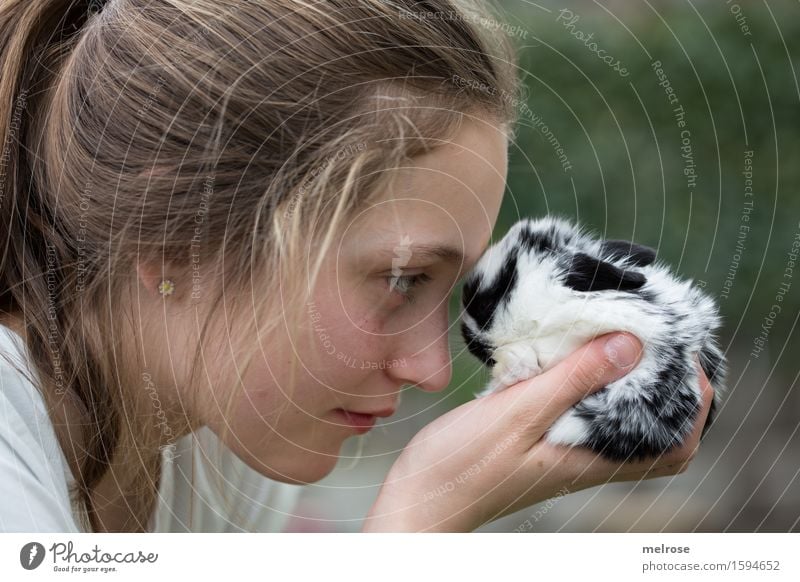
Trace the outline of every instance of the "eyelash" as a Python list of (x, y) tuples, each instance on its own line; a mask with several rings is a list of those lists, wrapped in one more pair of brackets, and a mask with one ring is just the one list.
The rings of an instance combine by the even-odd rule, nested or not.
[[(433, 279), (425, 273), (420, 273), (413, 275), (407, 275), (396, 277), (393, 275), (386, 278), (391, 283), (392, 279), (396, 281), (394, 289), (404, 297), (406, 303), (413, 303), (414, 299), (414, 295), (413, 290)], [(398, 282), (407, 282), (403, 284)]]

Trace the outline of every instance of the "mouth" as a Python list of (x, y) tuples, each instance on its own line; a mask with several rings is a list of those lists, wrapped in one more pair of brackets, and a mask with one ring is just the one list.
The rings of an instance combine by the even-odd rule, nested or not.
[(391, 408), (369, 412), (357, 412), (338, 408), (333, 411), (338, 417), (341, 423), (350, 427), (358, 433), (364, 433), (369, 431), (374, 425), (379, 417), (388, 417), (395, 413), (395, 408)]

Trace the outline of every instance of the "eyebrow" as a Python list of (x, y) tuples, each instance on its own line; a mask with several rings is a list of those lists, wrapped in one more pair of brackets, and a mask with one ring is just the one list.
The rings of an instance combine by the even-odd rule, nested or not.
[[(415, 245), (411, 244), (410, 248), (413, 258), (426, 260), (437, 259), (441, 260), (447, 263), (459, 266), (464, 264), (465, 260), (463, 252), (457, 248), (453, 246), (445, 244), (419, 244)], [(393, 248), (386, 248), (379, 251), (382, 255), (393, 256), (396, 254)]]

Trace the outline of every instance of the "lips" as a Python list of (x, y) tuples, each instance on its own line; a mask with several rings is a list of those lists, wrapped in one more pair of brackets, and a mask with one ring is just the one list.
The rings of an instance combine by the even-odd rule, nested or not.
[(370, 412), (366, 412), (346, 411), (347, 412), (352, 412), (357, 414), (361, 414), (374, 416), (379, 417), (387, 417), (391, 416), (396, 412), (396, 408), (392, 407), (374, 411)]
[(376, 422), (378, 417), (387, 417), (395, 413), (396, 408), (388, 408), (380, 410), (376, 410), (371, 412), (362, 412), (347, 410), (339, 408), (334, 410), (342, 423), (351, 427), (358, 432), (366, 432), (370, 430)]
[(375, 415), (358, 413), (341, 409), (335, 409), (334, 412), (339, 418), (340, 423), (347, 426), (359, 433), (368, 432), (374, 425), (377, 419)]

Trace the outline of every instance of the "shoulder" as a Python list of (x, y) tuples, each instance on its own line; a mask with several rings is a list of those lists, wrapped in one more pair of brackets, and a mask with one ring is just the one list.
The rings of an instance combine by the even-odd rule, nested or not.
[(0, 325), (0, 532), (78, 532), (68, 494), (66, 466), (52, 426), (39, 391), (16, 366), (27, 371), (24, 346), (20, 337), (6, 326)]

